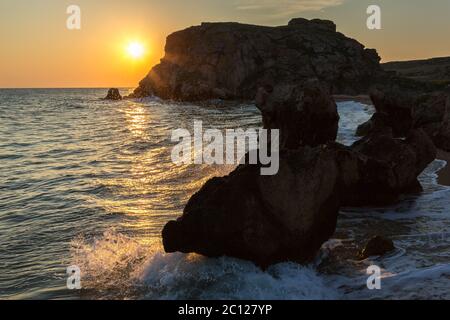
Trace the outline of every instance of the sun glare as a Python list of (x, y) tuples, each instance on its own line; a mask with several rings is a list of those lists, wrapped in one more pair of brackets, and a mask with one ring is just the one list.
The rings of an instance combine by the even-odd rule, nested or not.
[(144, 55), (145, 51), (144, 45), (138, 42), (132, 42), (128, 44), (126, 50), (129, 56), (134, 59), (138, 59), (142, 57)]

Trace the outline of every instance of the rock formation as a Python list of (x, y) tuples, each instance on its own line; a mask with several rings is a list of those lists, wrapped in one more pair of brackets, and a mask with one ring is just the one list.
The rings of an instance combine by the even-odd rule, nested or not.
[(375, 131), (351, 147), (347, 147), (331, 141), (335, 139), (338, 119), (335, 105), (328, 92), (315, 82), (309, 82), (298, 86), (282, 85), (274, 88), (266, 87), (259, 90), (257, 100), (266, 128), (280, 128), (281, 146), (279, 172), (273, 176), (260, 176), (260, 165), (241, 165), (227, 177), (210, 179), (189, 201), (182, 215), (178, 220), (169, 222), (162, 231), (164, 249), (168, 252), (193, 252), (212, 257), (226, 255), (249, 260), (263, 267), (282, 261), (308, 262), (313, 258), (323, 243), (331, 237), (335, 230), (338, 213), (340, 206), (361, 206), (391, 203), (404, 193), (421, 191), (417, 177), (435, 157), (436, 149), (427, 134), (422, 130), (415, 130), (404, 140), (394, 138), (391, 129)]
[(122, 100), (122, 96), (120, 94), (119, 90), (116, 88), (113, 88), (109, 89), (106, 98), (105, 96), (105, 100)]
[(323, 243), (331, 237), (335, 230), (339, 207), (339, 201), (336, 191), (339, 171), (334, 158), (332, 149), (303, 147), (297, 150), (284, 151), (281, 156), (279, 173), (274, 176), (260, 176), (259, 165), (242, 165), (228, 176), (221, 178), (214, 178), (206, 183), (199, 192), (192, 197), (185, 208), (182, 217), (167, 224), (162, 233), (164, 247), (167, 253), (178, 251), (187, 253), (194, 252), (211, 257), (226, 255), (252, 261), (263, 268), (275, 263), (285, 261), (308, 262), (313, 258)]
[(309, 81), (300, 85), (296, 84), (277, 85), (275, 88), (270, 87), (260, 88), (257, 93), (256, 104), (262, 114), (264, 128), (269, 129), (280, 129), (280, 145), (281, 149), (294, 149), (303, 145), (315, 146), (335, 140), (337, 135), (339, 118), (336, 104), (326, 89), (316, 81)]
[(418, 193), (423, 191), (417, 178), (422, 172), (436, 157), (437, 151), (431, 140), (423, 130), (414, 130), (405, 140), (393, 138), (392, 132), (389, 130), (374, 132), (354, 144), (351, 149), (354, 153), (346, 157), (347, 161), (341, 161), (345, 166), (341, 168), (343, 185), (339, 189), (341, 193), (340, 199), (343, 206), (353, 206), (384, 205), (392, 203), (397, 200), (400, 195), (410, 193)]
[(375, 107), (376, 111), (372, 119), (358, 127), (357, 134), (363, 136), (369, 134), (373, 131), (380, 130), (384, 128), (391, 128), (395, 137), (406, 137), (412, 130), (419, 129), (423, 129), (429, 136), (437, 147), (450, 152), (450, 94), (443, 92), (425, 93), (401, 89), (397, 87), (388, 87), (390, 88), (376, 89), (372, 90), (371, 94), (371, 98)]
[(167, 39), (164, 59), (150, 71), (149, 75), (140, 82), (139, 86), (130, 97), (135, 98), (153, 95), (168, 99), (188, 101), (214, 99), (236, 99), (253, 100), (259, 87), (265, 85), (275, 86), (280, 83), (301, 83), (315, 77), (327, 85), (335, 93), (349, 94), (366, 93), (368, 88), (380, 77), (384, 77), (385, 73), (379, 65), (380, 58), (374, 49), (365, 49), (362, 44), (337, 32), (334, 22), (321, 20), (308, 20), (299, 18), (291, 21), (287, 26), (269, 27), (231, 23), (205, 23), (171, 34)]

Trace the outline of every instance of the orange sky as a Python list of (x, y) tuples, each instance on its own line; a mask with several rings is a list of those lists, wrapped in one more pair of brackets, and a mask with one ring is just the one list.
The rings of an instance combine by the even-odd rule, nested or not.
[[(165, 38), (171, 32), (206, 21), (233, 21), (269, 25), (285, 25), (292, 17), (323, 18), (334, 20), (338, 26), (338, 30), (370, 47), (376, 48), (385, 61), (404, 60), (437, 56), (450, 56), (450, 43), (448, 39), (450, 32), (450, 0), (383, 0), (377, 1), (355, 0), (144, 0), (71, 0), (0, 0), (0, 87), (134, 87), (162, 57)], [(382, 30), (370, 31), (366, 28), (366, 9), (369, 4), (379, 4), (382, 9)], [(82, 30), (72, 31), (66, 29), (66, 8), (72, 4), (80, 5), (82, 13)], [(141, 59), (131, 59), (124, 49), (129, 41), (140, 41), (147, 47), (147, 54)]]

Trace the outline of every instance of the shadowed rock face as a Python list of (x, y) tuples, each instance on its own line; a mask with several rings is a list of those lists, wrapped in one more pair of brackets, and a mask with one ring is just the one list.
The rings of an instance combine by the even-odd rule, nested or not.
[(263, 268), (282, 261), (309, 262), (314, 258), (323, 243), (329, 239), (335, 231), (339, 208), (343, 206), (360, 206), (392, 204), (401, 194), (421, 191), (416, 177), (434, 159), (435, 149), (427, 135), (420, 130), (403, 142), (388, 136), (372, 137), (371, 141), (363, 141), (352, 149), (335, 143), (313, 147), (301, 147), (295, 150), (283, 150), (280, 155), (280, 170), (275, 176), (260, 176), (260, 165), (241, 165), (228, 176), (209, 180), (188, 202), (181, 217), (177, 220), (168, 222), (162, 232), (163, 244), (166, 252), (196, 253), (211, 257), (226, 255), (252, 261)]
[[(397, 201), (400, 194), (419, 193), (423, 190), (417, 178), (422, 172), (436, 157), (437, 151), (432, 141), (424, 131), (419, 129), (412, 131), (405, 140), (394, 138), (390, 129), (384, 132), (380, 131), (372, 133), (363, 139), (357, 142), (350, 148), (354, 154), (345, 162), (341, 162), (346, 166), (341, 168), (343, 183), (340, 189), (341, 194), (340, 199), (343, 206), (387, 205)], [(358, 161), (354, 161), (355, 154)]]
[(320, 147), (312, 148), (307, 147), (294, 151), (286, 151), (281, 156), (279, 173), (274, 176), (261, 176), (259, 165), (242, 165), (227, 177), (213, 179), (207, 182), (198, 193), (189, 200), (182, 217), (167, 224), (162, 233), (164, 247), (167, 253), (178, 251), (187, 253), (194, 252), (211, 257), (216, 257), (224, 255), (250, 260), (263, 267), (282, 261), (306, 262), (311, 260), (324, 242), (330, 238), (335, 230), (339, 206), (336, 190), (338, 175), (338, 168), (333, 156), (334, 150)]
[(280, 129), (280, 149), (294, 149), (304, 145), (315, 146), (336, 140), (338, 128), (339, 117), (336, 104), (325, 88), (316, 81), (309, 81), (299, 85), (278, 85), (274, 88), (268, 87), (259, 89), (256, 98), (256, 104), (262, 113), (264, 128), (269, 129)]
[[(260, 89), (257, 100), (267, 127), (272, 128), (279, 127), (283, 147), (279, 155), (279, 172), (273, 176), (260, 176), (260, 165), (241, 165), (228, 176), (209, 180), (189, 201), (180, 219), (167, 223), (162, 232), (163, 244), (166, 252), (198, 253), (211, 257), (226, 255), (252, 261), (262, 267), (284, 261), (309, 262), (315, 256), (321, 245), (333, 235), (340, 206), (360, 206), (392, 204), (401, 194), (421, 191), (417, 177), (436, 156), (436, 150), (429, 136), (422, 130), (412, 131), (406, 140), (393, 138), (392, 129), (375, 131), (349, 148), (329, 140), (335, 140), (337, 125), (334, 103), (330, 103), (330, 95), (315, 83), (304, 86), (291, 86), (281, 85), (273, 89)], [(321, 124), (332, 118), (330, 132)], [(302, 123), (303, 118), (313, 123)]]
[(171, 34), (167, 39), (164, 59), (150, 71), (148, 76), (141, 81), (139, 86), (130, 97), (140, 97), (154, 95), (162, 98), (187, 101), (213, 99), (236, 99), (253, 100), (258, 88), (263, 85), (275, 85), (279, 83), (301, 83), (311, 78), (316, 78), (329, 86), (336, 93), (352, 94), (366, 92), (375, 79), (385, 74), (379, 64), (380, 59), (375, 50), (365, 49), (363, 45), (337, 32), (333, 21), (294, 19), (287, 26), (275, 27), (268, 27), (230, 23), (206, 23)]
[(391, 129), (395, 137), (405, 137), (409, 135), (412, 130), (421, 129), (431, 138), (437, 147), (450, 152), (450, 95), (445, 92), (424, 93), (405, 90), (395, 87), (381, 89), (374, 89), (371, 93), (371, 98), (374, 104), (376, 111), (372, 119), (358, 127), (357, 132), (358, 135), (366, 135), (376, 131), (385, 130), (387, 127)]

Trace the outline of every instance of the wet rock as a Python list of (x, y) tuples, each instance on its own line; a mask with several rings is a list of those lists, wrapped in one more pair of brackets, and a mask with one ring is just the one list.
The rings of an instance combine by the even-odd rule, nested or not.
[[(344, 205), (358, 206), (374, 202), (380, 204), (387, 204), (394, 201), (402, 194), (422, 192), (422, 188), (417, 178), (423, 171), (436, 157), (437, 151), (432, 141), (424, 131), (420, 129), (412, 131), (410, 135), (405, 139), (398, 139), (394, 138), (390, 130), (375, 132), (355, 143), (350, 149), (368, 157), (366, 165), (358, 170), (361, 177), (357, 183), (353, 185), (353, 193), (349, 199), (342, 196)], [(367, 197), (374, 199), (371, 202)]]
[(438, 148), (440, 148), (446, 151), (450, 151), (450, 94), (446, 93), (433, 93), (435, 94), (426, 95), (421, 97), (416, 104), (414, 110), (414, 119), (415, 121), (414, 126), (417, 128), (422, 128), (430, 137)]
[(406, 139), (394, 138), (392, 127), (386, 127), (371, 131), (369, 135), (349, 147), (331, 141), (336, 137), (338, 117), (335, 104), (326, 90), (314, 81), (309, 81), (299, 85), (279, 85), (275, 87), (267, 86), (259, 90), (256, 101), (262, 113), (265, 128), (280, 129), (281, 145), (279, 172), (272, 176), (261, 176), (260, 165), (241, 165), (228, 176), (209, 180), (189, 201), (179, 219), (167, 223), (162, 232), (163, 244), (166, 252), (198, 253), (210, 257), (229, 256), (252, 261), (263, 268), (275, 263), (286, 261), (305, 263), (312, 260), (323, 243), (329, 239), (335, 231), (338, 213), (340, 206), (360, 206), (389, 204), (397, 200), (400, 194), (421, 191), (417, 177), (436, 156), (436, 149), (428, 135), (422, 130), (412, 130)]
[(423, 93), (406, 90), (402, 91), (399, 87), (390, 87), (386, 89), (374, 89), (371, 94), (371, 98), (375, 107), (376, 112), (369, 121), (359, 126), (356, 133), (359, 136), (367, 135), (374, 131), (387, 128), (391, 128), (395, 137), (407, 137), (414, 129), (423, 129), (433, 141), (435, 146), (444, 150), (450, 151), (450, 94), (443, 92)]
[(371, 239), (368, 242), (358, 255), (358, 256), (361, 260), (366, 259), (372, 256), (381, 256), (386, 254), (396, 249), (392, 240), (381, 236), (376, 236)]
[(105, 100), (122, 100), (122, 96), (120, 94), (119, 90), (116, 88), (113, 88), (109, 89), (106, 98), (105, 96)]
[(337, 135), (339, 118), (336, 104), (326, 88), (325, 88), (316, 81), (309, 81), (301, 85), (279, 85), (274, 88), (262, 87), (257, 92), (256, 103), (262, 114), (265, 129), (280, 129), (280, 145), (281, 149), (295, 149), (303, 145), (315, 146), (335, 140)]
[(306, 147), (295, 150), (284, 151), (280, 156), (280, 171), (275, 176), (261, 176), (259, 165), (241, 165), (227, 177), (214, 178), (207, 182), (189, 201), (182, 215), (178, 220), (169, 222), (164, 228), (162, 234), (163, 242), (166, 252), (195, 252), (209, 257), (230, 256), (252, 261), (262, 267), (284, 261), (308, 262), (315, 256), (321, 245), (331, 237), (335, 230), (339, 206), (338, 194), (336, 190), (339, 173), (333, 149), (324, 146), (314, 148)]
[(336, 25), (331, 21), (311, 19), (293, 19), (287, 26), (272, 27), (249, 25), (234, 23), (205, 23), (176, 32), (168, 36), (165, 49), (165, 55), (160, 64), (154, 67), (131, 96), (135, 98), (153, 95), (166, 99), (193, 101), (213, 99), (236, 99), (253, 100), (259, 87), (268, 84), (274, 86), (280, 83), (302, 83), (311, 78), (317, 78), (336, 93), (349, 94), (367, 93), (369, 87), (379, 78), (383, 78), (386, 74), (379, 65), (380, 58), (375, 50), (365, 49), (362, 44), (336, 31)]

